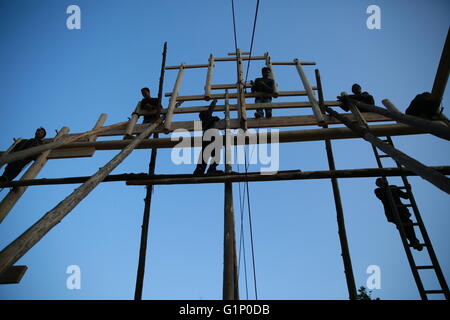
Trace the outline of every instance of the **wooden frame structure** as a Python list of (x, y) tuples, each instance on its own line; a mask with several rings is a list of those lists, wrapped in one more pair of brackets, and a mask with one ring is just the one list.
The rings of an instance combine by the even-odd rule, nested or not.
[[(315, 70), (316, 86), (311, 86), (303, 67), (315, 65), (315, 62), (306, 62), (296, 59), (284, 62), (273, 62), (268, 52), (261, 56), (250, 56), (248, 52), (237, 51), (228, 53), (228, 57), (216, 57), (210, 55), (207, 64), (183, 64), (165, 67), (166, 47), (165, 43), (158, 98), (161, 104), (164, 70), (178, 70), (172, 92), (164, 94), (170, 98), (167, 109), (162, 110), (163, 117), (152, 124), (137, 124), (138, 118), (146, 114), (137, 104), (129, 121), (103, 127), (107, 114), (102, 114), (92, 130), (82, 133), (68, 135), (68, 128), (62, 129), (52, 143), (13, 154), (9, 153), (13, 146), (0, 155), (0, 165), (34, 154), (41, 154), (34, 166), (41, 168), (47, 159), (74, 157), (90, 157), (98, 150), (121, 150), (118, 155), (91, 177), (79, 177), (52, 179), (34, 179), (39, 170), (30, 169), (19, 181), (0, 183), (0, 187), (13, 187), (14, 201), (4, 199), (0, 204), (0, 223), (29, 185), (83, 183), (80, 187), (46, 214), (18, 238), (0, 252), (0, 283), (18, 283), (26, 270), (26, 266), (13, 266), (23, 255), (70, 212), (81, 200), (101, 182), (114, 181), (125, 181), (127, 185), (147, 185), (147, 192), (135, 299), (141, 300), (151, 195), (155, 184), (224, 183), (224, 262), (223, 299), (239, 299), (237, 271), (232, 183), (240, 181), (264, 181), (306, 179), (331, 179), (337, 214), (338, 228), (347, 285), (350, 299), (356, 299), (356, 288), (345, 229), (344, 217), (337, 178), (420, 175), (446, 192), (450, 194), (450, 183), (446, 175), (450, 174), (450, 166), (438, 167), (427, 167), (390, 146), (386, 145), (376, 137), (431, 133), (445, 139), (450, 136), (450, 127), (436, 122), (402, 117), (392, 104), (387, 101), (388, 110), (352, 101), (350, 105), (351, 113), (341, 114), (331, 108), (340, 105), (340, 101), (324, 101), (319, 70)], [(174, 121), (174, 115), (196, 113), (206, 110), (208, 106), (178, 107), (183, 101), (207, 101), (212, 99), (224, 100), (224, 105), (217, 105), (214, 111), (226, 111), (226, 118), (216, 123), (216, 129), (225, 130), (223, 138), (227, 155), (231, 145), (254, 143), (261, 143), (259, 133), (247, 134), (247, 129), (313, 126), (318, 128), (311, 129), (280, 131), (279, 138), (280, 143), (324, 140), (330, 170), (309, 172), (291, 171), (282, 171), (272, 175), (261, 175), (257, 173), (235, 174), (226, 161), (225, 175), (215, 176), (169, 175), (155, 175), (156, 149), (179, 147), (177, 140), (159, 137), (157, 133), (168, 133), (177, 129), (197, 131), (194, 121)], [(362, 138), (387, 153), (404, 166), (400, 168), (373, 168), (350, 170), (336, 170), (334, 162), (331, 140), (336, 139)], [(280, 97), (307, 97), (307, 101), (258, 104), (247, 103), (246, 99), (256, 97), (259, 93), (246, 93), (251, 84), (243, 82), (243, 62), (252, 60), (262, 61), (270, 68), (276, 84), (274, 93)], [(132, 174), (112, 175), (108, 174), (135, 149), (152, 148), (152, 154), (148, 174)], [(193, 68), (206, 68), (204, 94), (185, 96), (179, 95), (184, 73)], [(296, 68), (302, 88), (298, 91), (281, 91), (275, 79), (274, 66), (292, 66)], [(301, 116), (282, 116), (269, 119), (252, 119), (247, 117), (247, 111), (267, 107), (275, 109), (311, 108), (311, 115)], [(214, 66), (220, 62), (236, 62), (236, 84), (213, 84)], [(442, 69), (434, 86), (442, 94)], [(108, 137), (121, 136), (126, 139), (102, 141), (96, 141), (97, 137)], [(239, 134), (232, 134), (230, 129), (241, 129), (245, 139), (239, 139)], [(230, 119), (230, 111), (238, 111), (238, 119)], [(374, 122), (391, 122), (383, 125), (368, 125)], [(358, 110), (366, 108), (368, 112), (363, 114)], [(448, 288), (444, 295), (449, 300)], [(191, 137), (192, 142), (201, 137)], [(153, 132), (155, 137), (147, 139)], [(235, 100), (235, 104), (230, 103), (230, 99)], [(449, 64), (441, 63), (445, 68)]]

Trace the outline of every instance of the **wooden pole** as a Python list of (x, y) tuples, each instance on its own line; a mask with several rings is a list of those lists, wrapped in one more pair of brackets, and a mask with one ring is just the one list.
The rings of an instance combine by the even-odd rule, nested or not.
[[(339, 186), (337, 179), (333, 177), (331, 180), (332, 187), (335, 205), (338, 228), (338, 233), (342, 252), (341, 255), (343, 260), (345, 276), (350, 300), (356, 300), (357, 294), (356, 286), (354, 276), (346, 231), (344, 215)], [(325, 145), (329, 168), (330, 171), (336, 171), (331, 141), (329, 139), (325, 139)], [(318, 69), (315, 69), (316, 80), (318, 89), (319, 103), (321, 110), (324, 110), (324, 101), (320, 73)], [(326, 128), (327, 124), (323, 127)]]
[(132, 133), (137, 122), (139, 118), (139, 115), (141, 110), (140, 105), (141, 105), (141, 101), (139, 101), (136, 106), (135, 109), (132, 114), (130, 119), (127, 124), (127, 125), (123, 139), (128, 139), (126, 140), (132, 139), (134, 138), (132, 134)]
[[(11, 152), (18, 143), (24, 139), (20, 138), (15, 140), (14, 141), (13, 143), (5, 152), (1, 153), (1, 157), (2, 157), (11, 153)], [(5, 164), (5, 163), (1, 164), (0, 163), (0, 168)]]
[(164, 127), (168, 133), (171, 129), (171, 125), (173, 116), (173, 114), (177, 100), (179, 89), (181, 85), (184, 73), (184, 64), (181, 64), (179, 70), (175, 84), (170, 99), (168, 109), (166, 114), (166, 118), (164, 126)]
[[(0, 224), (11, 210), (24, 193), (28, 187), (17, 187), (19, 188), (14, 188), (4, 197), (0, 203)], [(37, 158), (27, 171), (22, 176), (21, 180), (25, 180), (34, 179), (38, 174), (47, 162), (47, 158), (51, 151), (52, 150), (47, 150), (37, 157)], [(55, 138), (56, 141), (69, 132), (69, 128), (63, 127), (58, 133)]]
[[(96, 123), (93, 129), (91, 130), (94, 131), (100, 129), (103, 125), (106, 120), (107, 116), (107, 114), (106, 113), (102, 113)], [(96, 141), (97, 137), (97, 134), (96, 134), (89, 136), (88, 139), (89, 142), (93, 142)]]
[(237, 89), (238, 90), (237, 94), (239, 110), (239, 118), (241, 122), (241, 127), (245, 132), (247, 129), (247, 121), (246, 106), (245, 97), (246, 95), (244, 91), (245, 82), (244, 77), (242, 61), (244, 59), (242, 58), (240, 49), (237, 49), (236, 53), (237, 71), (238, 86)]
[[(379, 114), (385, 116), (394, 120), (417, 128), (425, 132), (429, 133), (446, 140), (450, 140), (450, 127), (447, 126), (435, 121), (432, 121), (418, 117), (404, 114), (399, 112), (394, 112), (375, 106), (369, 105), (352, 99), (348, 99), (352, 102), (360, 109)], [(388, 108), (392, 110), (396, 109), (394, 105), (388, 99), (384, 99), (383, 102), (384, 105), (389, 106)]]
[[(45, 144), (20, 151), (5, 155), (0, 158), (0, 165), (23, 159), (34, 155), (39, 154), (45, 151), (65, 147), (70, 144), (85, 137), (103, 132), (109, 131), (126, 125), (128, 122), (121, 122), (116, 124), (104, 127), (94, 130), (64, 138)], [(95, 143), (97, 142), (83, 142), (86, 143)]]
[[(273, 175), (262, 175), (258, 172), (248, 173), (249, 178), (249, 182), (296, 180), (326, 179), (335, 178), (370, 178), (382, 176), (399, 176), (403, 175), (410, 176), (417, 176), (417, 173), (404, 169), (400, 169), (396, 168), (385, 168), (381, 169), (375, 168), (353, 169), (338, 170), (332, 171), (328, 170), (320, 171), (284, 171), (274, 172)], [(145, 185), (149, 184), (158, 185), (189, 184), (204, 183), (247, 182), (245, 174), (232, 173), (213, 177), (207, 176), (200, 178), (195, 178), (190, 174), (158, 175), (150, 176), (144, 173), (138, 174), (124, 174), (110, 175), (103, 180), (103, 182), (116, 182), (125, 181), (127, 185)], [(79, 177), (54, 178), (50, 179), (38, 179), (8, 182), (0, 182), (0, 187), (32, 186), (47, 185), (80, 184), (89, 180), (90, 176), (83, 176)], [(450, 166), (432, 166), (431, 168), (445, 175), (450, 175)]]
[(134, 149), (143, 139), (147, 138), (158, 125), (163, 121), (161, 117), (146, 130), (137, 137), (129, 142), (126, 148), (125, 148), (109, 162), (105, 166), (101, 168), (83, 184), (62, 201), (58, 205), (48, 212), (39, 220), (15, 240), (0, 252), (0, 274), (10, 267), (26, 253), (55, 226), (80, 202), (122, 162)]
[(315, 97), (312, 89), (305, 73), (303, 69), (299, 60), (294, 58), (294, 62), (301, 80), (310, 102), (311, 103), (313, 112), (319, 124), (323, 124), (324, 123), (324, 119), (322, 113)]
[(207, 73), (205, 88), (205, 98), (207, 101), (211, 99), (211, 89), (212, 75), (214, 67), (214, 56), (211, 54), (209, 58), (209, 61)]
[[(144, 280), (147, 247), (150, 216), (151, 203), (154, 186), (152, 185), (146, 185), (146, 196), (144, 200), (144, 207), (143, 220), (141, 228), (141, 236), (139, 256), (138, 266), (134, 300), (142, 300), (142, 295)], [(161, 105), (166, 60), (167, 48), (167, 42), (165, 42), (163, 47), (161, 71), (159, 80), (158, 101), (159, 105)], [(155, 171), (157, 151), (157, 148), (153, 148), (151, 152), (151, 157), (148, 171), (150, 176), (154, 175)], [(158, 134), (154, 133), (154, 138), (158, 138)]]
[(278, 87), (278, 83), (277, 83), (271, 59), (268, 52), (267, 51), (264, 55), (266, 59), (266, 67), (268, 67), (271, 71), (271, 77), (274, 82), (274, 92), (273, 92), (275, 97), (278, 97), (279, 92)]
[[(224, 261), (223, 284), (223, 300), (239, 300), (238, 291), (237, 266), (236, 244), (235, 237), (235, 225), (233, 201), (232, 182), (225, 182), (224, 187), (225, 198), (224, 201)], [(227, 143), (225, 147), (225, 172), (230, 174), (231, 170), (230, 158), (231, 152), (231, 144), (229, 143), (229, 118), (228, 95), (228, 91), (225, 92), (227, 96), (225, 100), (226, 109), (225, 113), (225, 117), (227, 124), (226, 131), (226, 139)]]
[(326, 107), (326, 111), (333, 116), (338, 119), (348, 127), (364, 139), (368, 141), (397, 161), (406, 168), (415, 172), (424, 179), (428, 181), (440, 189), (450, 194), (450, 179), (438, 172), (424, 165), (420, 162), (412, 158), (400, 151), (396, 149), (391, 145), (382, 141), (366, 129), (356, 124), (351, 122), (330, 108)]
[(449, 75), (450, 71), (450, 28), (449, 28), (440, 60), (440, 61), (435, 78), (432, 89), (432, 95), (441, 103), (445, 90)]

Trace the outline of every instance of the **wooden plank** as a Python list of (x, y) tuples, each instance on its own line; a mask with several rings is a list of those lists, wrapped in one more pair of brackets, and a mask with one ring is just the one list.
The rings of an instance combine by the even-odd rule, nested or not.
[(312, 106), (312, 108), (313, 112), (316, 117), (317, 121), (319, 124), (323, 124), (324, 120), (323, 115), (318, 105), (318, 103), (315, 97), (309, 82), (305, 73), (304, 72), (300, 62), (297, 58), (293, 61), (296, 63), (296, 67), (300, 78), (305, 90), (306, 90), (308, 98)]
[[(20, 188), (15, 188), (9, 191), (7, 195), (4, 197), (0, 203), (0, 223), (1, 223), (27, 189), (27, 187), (18, 187)], [(21, 179), (25, 180), (28, 179), (32, 179), (36, 177), (47, 162), (47, 158), (51, 150), (47, 150), (37, 157), (35, 161), (23, 175)], [(55, 138), (56, 142), (59, 139), (69, 131), (69, 128), (63, 127), (58, 133)]]
[[(294, 65), (295, 67), (296, 63), (297, 62), (288, 61), (290, 62), (272, 62), (272, 65)], [(310, 62), (300, 61), (301, 65), (316, 65), (316, 63), (314, 62)]]
[(133, 140), (121, 140), (128, 143), (126, 147), (104, 166), (101, 168), (82, 185), (75, 190), (55, 207), (49, 211), (40, 219), (15, 240), (0, 252), (0, 273), (4, 272), (20, 259), (24, 255), (55, 226), (62, 221), (62, 219), (70, 213), (75, 206), (79, 203), (101, 182), (128, 156), (141, 141), (148, 138), (156, 126), (160, 124), (164, 119), (160, 118), (145, 131)]
[(21, 265), (19, 266), (12, 266), (8, 268), (3, 272), (0, 275), (0, 284), (16, 284), (20, 283), (20, 282), (28, 268), (29, 267)]
[(263, 55), (267, 58), (265, 59), (266, 67), (268, 67), (271, 71), (271, 77), (274, 82), (274, 96), (277, 97), (278, 97), (278, 92), (279, 92), (278, 88), (278, 84), (276, 80), (275, 74), (271, 61), (271, 59), (268, 52), (267, 52)]
[(81, 148), (75, 148), (63, 149), (51, 150), (51, 151), (47, 159), (60, 159), (73, 158), (77, 158), (92, 157), (96, 151), (95, 148), (91, 147), (83, 147)]
[[(209, 64), (205, 64), (189, 65), (184, 64), (183, 67), (183, 69), (200, 68), (208, 68)], [(165, 67), (165, 70), (179, 70), (181, 67), (181, 65), (177, 65), (179, 66), (169, 66)]]

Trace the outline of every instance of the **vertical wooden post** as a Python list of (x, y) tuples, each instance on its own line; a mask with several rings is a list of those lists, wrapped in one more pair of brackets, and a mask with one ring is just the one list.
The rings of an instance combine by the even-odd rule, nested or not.
[[(146, 256), (148, 237), (149, 224), (150, 220), (150, 215), (151, 203), (154, 186), (152, 185), (146, 185), (146, 196), (144, 200), (144, 210), (141, 234), (138, 268), (137, 273), (135, 292), (134, 300), (141, 300), (144, 282), (145, 267), (146, 261)], [(165, 66), (167, 50), (167, 42), (165, 41), (163, 49), (161, 70), (159, 82), (158, 99), (159, 106), (161, 105), (162, 97), (162, 93), (164, 78)], [(149, 165), (149, 176), (154, 175), (155, 171), (157, 151), (157, 148), (153, 148), (151, 152), (151, 157)], [(154, 133), (154, 138), (158, 138), (158, 134)]]
[(304, 88), (307, 93), (308, 98), (311, 104), (313, 112), (320, 126), (321, 125), (325, 123), (325, 121), (317, 101), (314, 95), (314, 93), (312, 89), (305, 73), (304, 72), (300, 62), (298, 59), (294, 59), (294, 62), (301, 80)]
[(181, 64), (178, 73), (176, 81), (170, 98), (168, 109), (166, 115), (164, 127), (168, 132), (171, 131), (171, 126), (172, 122), (173, 114), (177, 100), (179, 89), (181, 85), (184, 73), (185, 67), (184, 69), (185, 64)]
[[(238, 300), (239, 298), (238, 290), (237, 267), (236, 242), (235, 239), (235, 226), (233, 202), (232, 183), (227, 181), (224, 185), (225, 198), (224, 205), (224, 262), (223, 285), (223, 300)], [(230, 156), (231, 152), (229, 149), (231, 148), (229, 138), (226, 137), (225, 156), (225, 172), (227, 173), (231, 172)], [(229, 123), (229, 110), (228, 91), (226, 91), (225, 102), (226, 111), (225, 112), (226, 128), (225, 132), (226, 136), (230, 134)]]
[[(91, 130), (96, 130), (103, 126), (104, 122), (106, 121), (107, 115), (108, 114), (102, 113), (96, 123), (93, 129)], [(91, 142), (92, 142), (96, 141), (97, 137), (97, 135), (92, 135), (88, 137), (88, 141)]]
[[(23, 186), (21, 187), (13, 188), (5, 197), (0, 203), (0, 224), (24, 193), (28, 187)], [(21, 180), (34, 179), (38, 174), (46, 163), (48, 155), (50, 154), (51, 150), (47, 150), (40, 155), (38, 157), (26, 172), (22, 176)], [(56, 141), (69, 132), (69, 128), (63, 127), (58, 133), (55, 138)]]
[(274, 82), (274, 95), (275, 97), (278, 96), (279, 91), (278, 88), (278, 83), (277, 83), (275, 75), (271, 61), (271, 59), (268, 52), (264, 53), (266, 65), (271, 71), (271, 75)]
[(238, 84), (237, 88), (238, 100), (239, 116), (241, 123), (241, 127), (245, 132), (247, 129), (247, 118), (246, 111), (245, 94), (244, 89), (246, 84), (245, 83), (243, 71), (242, 58), (240, 49), (237, 49), (236, 53), (237, 71), (237, 76)]
[(101, 182), (128, 156), (141, 141), (149, 136), (162, 121), (162, 117), (144, 130), (139, 136), (135, 138), (118, 154), (110, 161), (67, 197), (51, 210), (15, 240), (0, 252), (0, 274), (11, 266), (25, 254), (41, 239), (66, 216), (72, 211), (74, 207), (78, 204)]
[(131, 117), (126, 128), (124, 137), (122, 138), (125, 139), (132, 139), (134, 138), (132, 134), (135, 126), (137, 122), (139, 117), (140, 107), (141, 101), (139, 101), (136, 106), (134, 112), (133, 112)]
[(207, 73), (205, 88), (205, 98), (206, 100), (210, 100), (211, 98), (211, 89), (212, 75), (214, 67), (214, 56), (211, 54), (209, 58), (209, 63)]
[(433, 96), (435, 98), (441, 103), (445, 90), (449, 75), (450, 71), (450, 27), (448, 31), (439, 64), (436, 74), (431, 93)]
[[(355, 118), (355, 120), (360, 126), (368, 129), (368, 125), (363, 116), (362, 115), (361, 111), (357, 108), (353, 101), (349, 101), (349, 99), (347, 99), (348, 103), (348, 106), (351, 112)], [(345, 96), (348, 97), (348, 94), (345, 92), (341, 92), (341, 96)]]
[[(341, 255), (343, 260), (345, 276), (350, 300), (356, 300), (357, 294), (356, 286), (354, 276), (346, 232), (344, 216), (338, 181), (336, 178), (331, 178), (332, 187), (335, 205), (338, 228), (338, 233), (342, 252)], [(336, 171), (331, 141), (329, 139), (325, 139), (325, 144), (329, 168), (330, 171)], [(322, 111), (324, 109), (324, 102), (322, 86), (319, 69), (315, 69), (315, 73), (319, 99), (319, 105)], [(324, 128), (328, 127), (325, 123)]]

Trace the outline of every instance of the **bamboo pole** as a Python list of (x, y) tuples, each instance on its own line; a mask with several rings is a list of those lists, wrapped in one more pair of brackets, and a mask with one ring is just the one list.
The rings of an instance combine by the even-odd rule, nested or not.
[[(1, 223), (24, 193), (28, 187), (17, 187), (19, 188), (14, 188), (4, 197), (0, 203), (0, 223)], [(38, 157), (30, 167), (23, 175), (20, 180), (25, 180), (34, 179), (38, 174), (46, 163), (48, 155), (50, 154), (51, 150), (47, 150), (40, 155)], [(63, 127), (58, 133), (55, 138), (56, 140), (60, 139), (63, 135), (68, 134), (69, 128)]]
[(171, 129), (171, 125), (173, 116), (173, 111), (174, 111), (177, 100), (179, 89), (181, 85), (184, 73), (184, 64), (181, 64), (179, 70), (175, 84), (173, 90), (169, 103), (168, 109), (166, 114), (166, 118), (164, 126), (164, 127), (168, 133)]
[[(352, 102), (360, 109), (379, 114), (385, 116), (394, 120), (417, 128), (423, 131), (434, 135), (438, 137), (446, 140), (450, 140), (450, 127), (447, 126), (435, 121), (432, 121), (418, 117), (404, 114), (402, 113), (389, 111), (383, 108), (366, 104), (352, 99), (348, 99)], [(394, 109), (395, 107), (388, 99), (384, 99), (383, 104), (390, 106), (390, 109)]]
[(324, 119), (321, 111), (318, 105), (318, 104), (311, 87), (306, 75), (304, 72), (300, 62), (298, 59), (295, 59), (294, 62), (301, 80), (310, 102), (311, 103), (313, 112), (316, 117), (319, 124), (323, 124), (324, 123)]
[[(43, 152), (49, 150), (64, 148), (74, 142), (88, 136), (97, 134), (121, 127), (121, 126), (125, 126), (128, 122), (121, 122), (119, 123), (83, 133), (71, 136), (38, 146), (34, 147), (24, 150), (5, 155), (0, 158), (0, 165), (3, 164), (8, 163), (29, 157)], [(83, 142), (86, 143), (95, 143), (97, 142)]]
[[(342, 252), (341, 254), (343, 261), (344, 269), (349, 297), (350, 300), (356, 300), (357, 293), (353, 270), (347, 236), (343, 208), (338, 181), (334, 176), (331, 180), (336, 212), (336, 216), (338, 227), (338, 233)], [(325, 145), (328, 163), (330, 172), (336, 170), (331, 140), (325, 139)], [(324, 112), (325, 108), (320, 73), (318, 69), (315, 69), (315, 73), (318, 90), (319, 102), (319, 106)], [(326, 124), (323, 128), (327, 128)]]
[[(349, 169), (330, 171), (331, 170), (315, 171), (305, 171), (299, 172), (295, 171), (285, 171), (273, 172), (273, 175), (266, 177), (258, 172), (248, 173), (252, 182), (265, 181), (304, 180), (318, 179), (343, 178), (369, 178), (383, 176), (399, 176), (403, 175), (410, 176), (417, 176), (417, 173), (405, 169), (393, 168), (385, 168), (381, 169), (375, 168), (364, 168), (362, 169)], [(159, 175), (150, 176), (144, 173), (138, 174), (124, 174), (110, 175), (103, 180), (103, 182), (120, 182), (125, 181), (129, 185), (144, 185), (148, 184), (161, 185), (208, 183), (244, 182), (246, 178), (245, 174), (231, 173), (227, 175), (219, 176), (217, 180), (207, 176), (203, 179), (193, 179), (191, 174)], [(32, 186), (47, 185), (81, 184), (90, 179), (88, 175), (83, 177), (75, 177), (44, 179), (25, 180), (8, 182), (0, 182), (0, 187)], [(450, 166), (432, 166), (429, 167), (445, 175), (450, 175)]]
[(211, 54), (209, 58), (209, 62), (208, 67), (206, 79), (205, 90), (205, 96), (206, 100), (210, 100), (211, 98), (211, 89), (212, 75), (214, 67), (214, 56)]
[[(279, 97), (307, 96), (307, 91), (279, 91)], [(195, 101), (204, 100), (204, 94), (201, 95), (177, 96), (177, 101)], [(263, 98), (267, 94), (258, 92), (249, 92), (244, 94), (244, 98), (252, 98), (262, 96)], [(215, 99), (219, 100), (221, 99), (225, 99), (225, 95), (223, 93), (217, 94), (211, 94), (211, 99)], [(229, 99), (239, 99), (238, 93), (229, 93)], [(220, 89), (230, 89), (237, 88), (235, 84), (233, 88), (225, 85)], [(170, 98), (174, 93), (166, 93), (165, 96)], [(312, 90), (316, 90), (316, 87), (311, 87)]]
[(400, 151), (396, 149), (389, 144), (382, 141), (373, 134), (364, 128), (349, 121), (330, 108), (326, 108), (328, 113), (335, 117), (360, 136), (367, 141), (371, 143), (404, 166), (409, 169), (415, 172), (424, 179), (428, 181), (440, 189), (450, 194), (450, 179), (438, 172), (424, 165), (420, 162), (412, 158)]
[(149, 136), (156, 127), (163, 121), (161, 117), (146, 130), (137, 137), (129, 142), (127, 146), (109, 162), (105, 166), (101, 168), (82, 185), (74, 191), (27, 230), (20, 236), (0, 252), (0, 274), (15, 263), (26, 253), (55, 226), (79, 203), (101, 182), (128, 156), (141, 141)]

